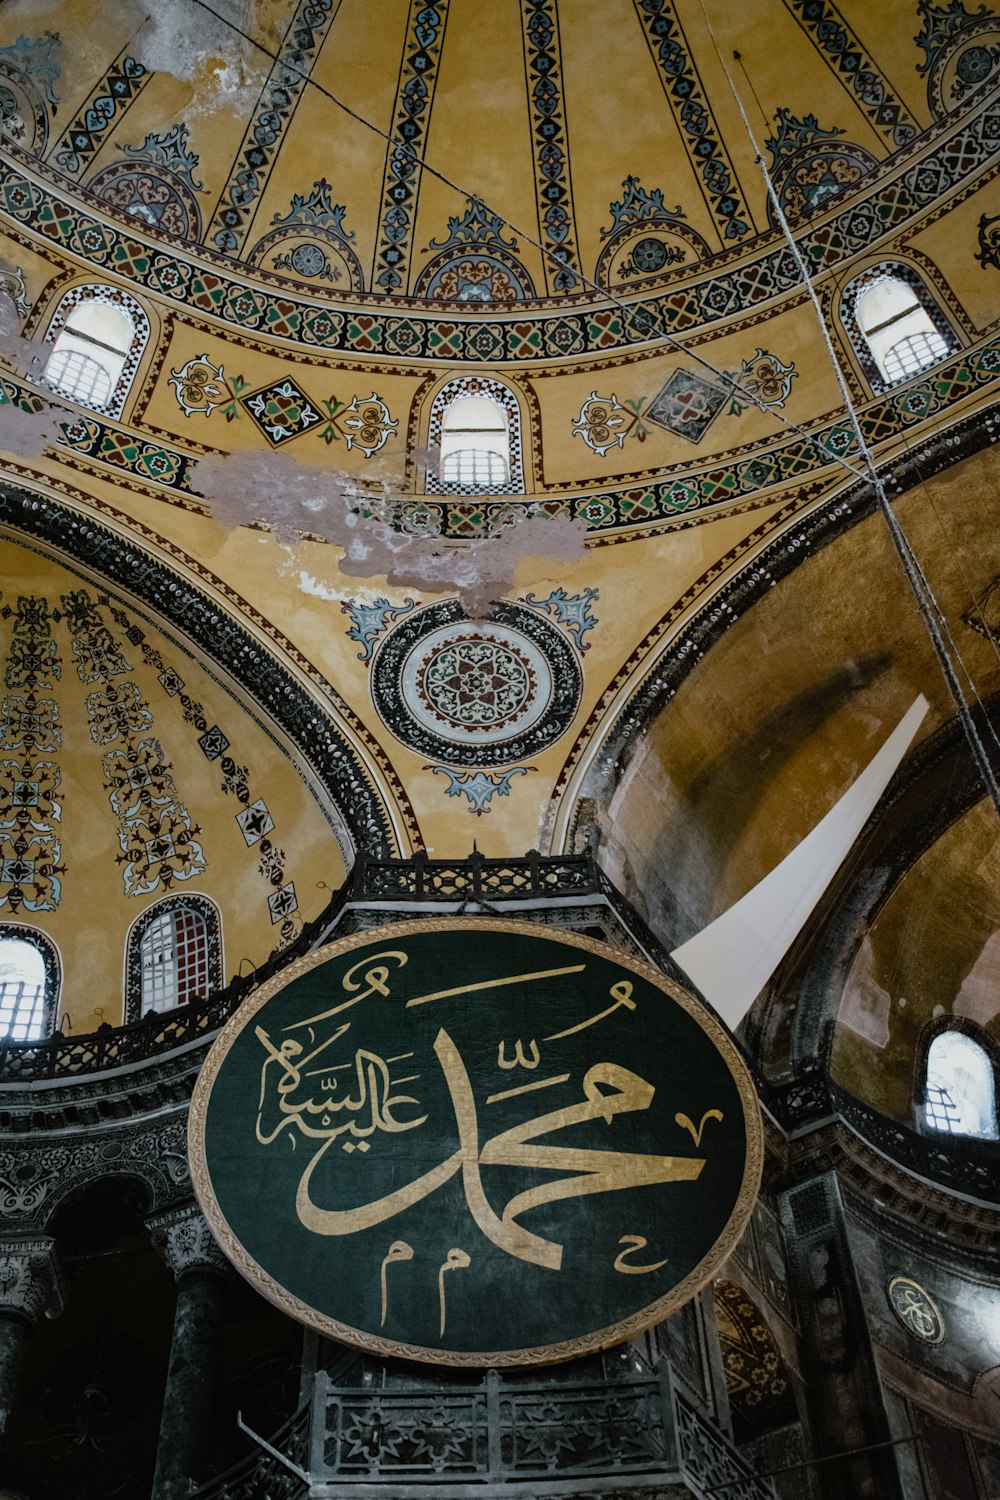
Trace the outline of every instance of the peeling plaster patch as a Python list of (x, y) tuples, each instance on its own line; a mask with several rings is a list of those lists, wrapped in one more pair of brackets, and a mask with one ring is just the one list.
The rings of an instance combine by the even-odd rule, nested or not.
[(891, 996), (874, 978), (875, 958), (870, 937), (866, 937), (853, 966), (839, 1010), (837, 1020), (876, 1047), (884, 1050), (889, 1040), (889, 1018), (891, 1007)]
[(36, 412), (28, 412), (10, 403), (0, 404), (0, 450), (25, 459), (40, 458), (48, 446), (56, 440), (61, 422), (65, 419), (66, 413), (49, 408)]
[(270, 66), (270, 59), (239, 35), (239, 30), (255, 35), (252, 14), (255, 8), (253, 0), (211, 0), (216, 16), (193, 0), (158, 0), (153, 13), (144, 4), (131, 0), (136, 32), (129, 51), (149, 71), (161, 72), (198, 85), (187, 113), (188, 122), (197, 115), (206, 114), (219, 107), (253, 108)]
[(498, 534), (457, 547), (438, 538), (401, 534), (379, 517), (387, 497), (360, 489), (348, 476), (312, 468), (280, 453), (267, 455), (239, 454), (202, 460), (195, 466), (191, 487), (208, 500), (215, 518), (227, 528), (265, 523), (287, 547), (315, 537), (344, 549), (337, 566), (345, 577), (384, 579), (388, 586), (433, 593), (458, 592), (465, 613), (472, 619), (485, 617), (493, 603), (512, 590), (517, 566), (522, 559), (537, 558), (560, 563), (584, 557), (586, 530), (583, 522), (564, 518), (531, 517), (512, 524)]
[(975, 962), (964, 980), (953, 1007), (953, 1013), (971, 1020), (986, 1028), (1000, 1012), (1000, 930), (987, 940)]
[(51, 351), (50, 347), (23, 338), (20, 334), (21, 318), (15, 302), (7, 290), (0, 288), (0, 357), (11, 365), (13, 369), (35, 383), (40, 382)]

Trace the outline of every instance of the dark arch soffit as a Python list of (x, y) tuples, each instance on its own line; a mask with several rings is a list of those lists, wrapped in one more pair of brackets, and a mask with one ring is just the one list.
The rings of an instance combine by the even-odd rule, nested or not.
[[(859, 480), (835, 494), (771, 542), (703, 604), (620, 711), (607, 739), (607, 755), (600, 757), (600, 768), (589, 774), (577, 797), (577, 806), (569, 823), (570, 840), (574, 835), (581, 800), (594, 795), (592, 775), (616, 781), (648, 728), (665, 708), (689, 674), (702, 663), (713, 645), (774, 586), (797, 568), (874, 513), (878, 507), (869, 483)], [(931, 477), (990, 447), (995, 437), (987, 418), (992, 408), (983, 409), (919, 445), (881, 472), (892, 500)]]
[(380, 798), (350, 745), (315, 701), (253, 636), (186, 579), (134, 544), (88, 517), (62, 507), (46, 497), (28, 493), (10, 485), (0, 483), (0, 523), (80, 563), (111, 585), (134, 597), (198, 647), (232, 677), (251, 700), (272, 718), (301, 752), (336, 805), (357, 850), (386, 858), (396, 852), (390, 821)]

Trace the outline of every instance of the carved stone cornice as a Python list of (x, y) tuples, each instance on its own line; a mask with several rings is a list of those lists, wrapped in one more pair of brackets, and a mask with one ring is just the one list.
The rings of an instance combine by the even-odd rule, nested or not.
[(193, 1271), (226, 1275), (229, 1270), (229, 1264), (197, 1205), (191, 1203), (170, 1210), (147, 1221), (152, 1237), (152, 1242), (176, 1280)]
[(19, 1315), (34, 1324), (41, 1314), (55, 1318), (64, 1310), (66, 1291), (56, 1241), (48, 1236), (19, 1236), (0, 1239), (0, 1313)]

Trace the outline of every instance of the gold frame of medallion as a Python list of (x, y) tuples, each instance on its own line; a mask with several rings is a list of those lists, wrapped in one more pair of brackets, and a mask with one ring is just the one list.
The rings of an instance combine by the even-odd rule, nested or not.
[[(707, 1284), (740, 1241), (758, 1197), (763, 1165), (763, 1129), (758, 1098), (749, 1070), (728, 1032), (707, 1005), (652, 965), (593, 938), (531, 922), (479, 917), (443, 917), (399, 922), (355, 933), (297, 959), (248, 998), (219, 1032), (198, 1075), (191, 1102), (188, 1127), (188, 1155), (195, 1196), (212, 1231), (230, 1262), (256, 1290), (283, 1312), (313, 1330), (370, 1353), (443, 1366), (481, 1368), (529, 1367), (556, 1363), (600, 1351), (632, 1338), (668, 1318)], [(302, 975), (346, 953), (418, 933), (443, 930), (505, 932), (549, 939), (607, 959), (653, 984), (689, 1013), (721, 1054), (735, 1082), (743, 1108), (746, 1131), (745, 1166), (740, 1190), (727, 1222), (710, 1250), (670, 1292), (622, 1321), (577, 1338), (542, 1346), (495, 1352), (453, 1352), (397, 1342), (342, 1323), (307, 1304), (283, 1287), (253, 1258), (231, 1230), (212, 1188), (205, 1152), (206, 1115), (213, 1084), (232, 1044), (267, 1002)]]

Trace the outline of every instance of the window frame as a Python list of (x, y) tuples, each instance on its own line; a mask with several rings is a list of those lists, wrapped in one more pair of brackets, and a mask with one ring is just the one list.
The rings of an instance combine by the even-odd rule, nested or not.
[[(977, 1142), (996, 1145), (1000, 1139), (1000, 1044), (982, 1027), (964, 1017), (952, 1015), (937, 1018), (924, 1027), (919, 1039), (915, 1061), (913, 1100), (915, 1127), (920, 1134), (940, 1142), (949, 1141), (957, 1143)], [(992, 1071), (994, 1091), (994, 1115), (998, 1136), (987, 1137), (937, 1129), (926, 1119), (928, 1062), (932, 1045), (937, 1038), (948, 1032), (959, 1032), (975, 1043), (986, 1056)]]
[(493, 400), (506, 415), (507, 447), (507, 481), (497, 484), (477, 485), (445, 480), (442, 476), (442, 461), (439, 456), (434, 464), (427, 463), (426, 490), (428, 494), (466, 495), (472, 497), (482, 495), (524, 495), (525, 489), (522, 450), (522, 421), (520, 404), (516, 395), (506, 384), (489, 376), (459, 376), (447, 382), (433, 398), (429, 415), (428, 448), (440, 451), (445, 412), (460, 400), (477, 397)]
[(61, 966), (58, 949), (50, 937), (40, 930), (27, 924), (7, 921), (0, 923), (0, 943), (7, 941), (19, 941), (35, 947), (40, 953), (44, 970), (43, 997), (44, 1030), (38, 1036), (18, 1041), (7, 1037), (0, 1032), (0, 1048), (15, 1046), (29, 1047), (48, 1040), (56, 1031), (61, 985)]
[(133, 330), (131, 342), (126, 351), (111, 351), (110, 346), (100, 345), (122, 359), (122, 366), (105, 403), (92, 404), (72, 395), (64, 397), (88, 409), (116, 420), (121, 416), (150, 337), (151, 326), (149, 317), (140, 303), (126, 291), (117, 287), (100, 283), (88, 283), (72, 287), (61, 295), (50, 318), (44, 341), (49, 350), (42, 379), (46, 384), (48, 368), (57, 350), (60, 336), (64, 334), (85, 343), (100, 344), (91, 335), (78, 333), (67, 325), (74, 311), (84, 302), (101, 301), (116, 307), (129, 317)]
[(145, 935), (158, 919), (166, 914), (177, 911), (196, 911), (207, 924), (207, 950), (206, 957), (208, 977), (204, 999), (223, 988), (222, 913), (216, 903), (207, 896), (191, 893), (164, 898), (152, 904), (136, 917), (129, 929), (125, 952), (124, 1013), (125, 1024), (131, 1024), (143, 1019), (146, 1014), (166, 1015), (190, 1002), (182, 1001), (162, 1011), (143, 1012), (143, 995), (142, 946)]
[[(952, 321), (945, 313), (939, 301), (929, 290), (923, 277), (906, 263), (898, 261), (881, 261), (851, 278), (840, 293), (839, 302), (840, 319), (852, 350), (873, 393), (879, 394), (898, 387), (922, 375), (962, 346)], [(892, 377), (883, 375), (866, 333), (862, 331), (857, 314), (858, 305), (865, 293), (878, 282), (888, 278), (907, 286), (914, 294), (915, 301), (927, 315), (935, 332), (944, 340), (945, 350), (940, 356), (915, 372)]]

